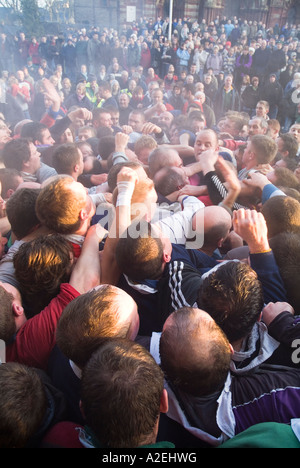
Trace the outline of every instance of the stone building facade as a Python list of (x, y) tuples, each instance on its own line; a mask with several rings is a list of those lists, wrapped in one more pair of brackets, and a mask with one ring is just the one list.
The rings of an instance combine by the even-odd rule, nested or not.
[[(300, 24), (300, 0), (173, 0), (173, 18), (179, 18), (190, 17), (191, 19), (200, 21), (204, 18), (208, 22), (214, 20), (217, 16), (230, 18), (235, 16), (242, 19), (261, 21), (267, 25), (267, 27), (272, 27), (276, 24), (283, 25), (288, 21), (290, 23)], [(155, 20), (157, 16), (169, 17), (169, 10), (170, 0), (120, 0), (88, 0), (74, 0), (75, 16), (76, 23), (85, 24), (92, 26), (96, 25), (102, 27), (111, 27), (118, 29), (124, 24), (130, 24), (134, 17), (138, 22), (141, 17), (153, 18)]]

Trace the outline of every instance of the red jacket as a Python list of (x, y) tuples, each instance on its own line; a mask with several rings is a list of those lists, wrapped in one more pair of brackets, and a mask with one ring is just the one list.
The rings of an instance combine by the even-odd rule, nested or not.
[(59, 295), (53, 299), (49, 305), (41, 312), (27, 321), (16, 334), (13, 341), (6, 346), (6, 362), (18, 362), (25, 365), (45, 370), (47, 369), (48, 359), (56, 341), (55, 336), (58, 321), (65, 307), (74, 299), (81, 294), (69, 284), (62, 284)]

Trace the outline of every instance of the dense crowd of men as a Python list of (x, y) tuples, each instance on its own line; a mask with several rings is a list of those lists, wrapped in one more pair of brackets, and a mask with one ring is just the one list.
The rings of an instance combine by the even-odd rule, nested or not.
[(69, 30), (57, 36), (27, 37), (22, 31), (14, 37), (1, 29), (0, 129), (1, 183), (0, 252), (0, 340), (5, 346), (0, 348), (0, 448), (153, 448), (300, 447), (300, 293), (300, 24), (266, 29), (262, 22), (217, 17), (212, 23), (184, 18), (170, 22), (168, 18), (142, 19), (118, 30), (104, 28)]

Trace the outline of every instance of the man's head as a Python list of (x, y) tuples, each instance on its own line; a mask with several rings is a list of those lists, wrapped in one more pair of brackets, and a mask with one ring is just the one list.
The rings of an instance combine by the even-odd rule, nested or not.
[(242, 129), (245, 124), (245, 118), (239, 113), (229, 113), (231, 114), (226, 114), (224, 119), (220, 122), (220, 131), (226, 133), (230, 134), (231, 136), (236, 137), (239, 135), (242, 130)]
[(124, 109), (128, 108), (130, 102), (130, 98), (127, 93), (120, 93), (118, 100), (120, 109)]
[(145, 115), (144, 115), (143, 111), (138, 110), (134, 110), (129, 114), (128, 123), (129, 126), (132, 127), (133, 131), (138, 133), (142, 132), (142, 129), (146, 121)]
[(116, 250), (116, 258), (118, 266), (121, 272), (126, 275), (132, 280), (139, 282), (148, 279), (153, 279), (155, 280), (160, 278), (166, 265), (171, 260), (172, 246), (169, 240), (163, 236), (158, 228), (145, 221), (140, 222), (133, 222), (127, 230), (125, 235), (119, 240)]
[(10, 341), (18, 330), (20, 329), (27, 320), (25, 315), (24, 308), (23, 308), (21, 295), (17, 288), (8, 283), (0, 282), (0, 302), (1, 306), (0, 321), (0, 339), (6, 342), (6, 343)]
[(36, 212), (40, 222), (54, 232), (64, 234), (78, 234), (85, 235), (95, 211), (92, 201), (88, 196), (84, 187), (79, 183), (70, 177), (58, 176), (49, 181), (42, 189), (37, 199), (36, 206)]
[(72, 176), (76, 181), (83, 172), (84, 165), (83, 160), (83, 156), (81, 150), (77, 148), (75, 144), (64, 144), (57, 147), (53, 154), (52, 160), (53, 166), (58, 174), (63, 174)]
[(296, 123), (292, 125), (289, 130), (289, 133), (292, 134), (297, 141), (299, 146), (300, 146), (300, 123)]
[(256, 117), (262, 118), (266, 119), (268, 115), (269, 111), (269, 104), (267, 101), (261, 100), (260, 102), (259, 100), (256, 106)]
[(231, 216), (228, 211), (221, 207), (217, 206), (210, 206), (196, 212), (193, 217), (192, 224), (193, 232), (197, 232), (197, 228), (204, 230), (198, 234), (204, 234), (204, 242), (201, 250), (205, 252), (209, 255), (212, 255), (215, 250), (221, 247), (229, 234), (232, 224)]
[(226, 335), (229, 341), (233, 344), (247, 337), (254, 325), (259, 319), (264, 303), (263, 293), (261, 284), (256, 274), (249, 265), (240, 262), (230, 261), (219, 267), (206, 275), (199, 290), (197, 302), (198, 306), (210, 314)]
[(7, 200), (16, 190), (21, 183), (23, 183), (23, 179), (20, 172), (15, 169), (0, 168), (0, 175), (1, 189), (2, 187), (1, 193), (1, 197), (5, 200)]
[(72, 248), (70, 243), (64, 236), (57, 234), (41, 236), (28, 242), (24, 242), (20, 247), (14, 256), (13, 263), (15, 271), (15, 275), (24, 304), (25, 312), (27, 319), (42, 311), (60, 291), (60, 285), (69, 281), (73, 259)]
[(31, 139), (34, 145), (38, 146), (47, 145), (52, 146), (55, 142), (51, 135), (51, 134), (47, 126), (41, 123), (37, 122), (30, 122), (23, 125), (21, 132), (21, 138)]
[(92, 123), (94, 128), (97, 129), (101, 127), (106, 127), (111, 128), (112, 124), (111, 117), (110, 113), (104, 108), (97, 108), (93, 110), (93, 116)]
[(268, 123), (266, 119), (259, 117), (253, 117), (249, 122), (249, 137), (251, 137), (255, 135), (266, 135), (266, 134), (268, 130)]
[(153, 179), (155, 186), (157, 192), (165, 197), (178, 191), (186, 185), (189, 185), (189, 179), (187, 176), (183, 167), (170, 167), (166, 166), (159, 170), (155, 175)]
[(0, 444), (1, 448), (26, 448), (31, 440), (41, 427), (46, 414), (47, 406), (47, 397), (43, 383), (35, 369), (20, 364), (16, 362), (4, 363), (0, 365), (0, 410), (1, 414), (0, 423)]
[(93, 431), (101, 445), (108, 448), (135, 448), (143, 445), (155, 443), (157, 434), (160, 412), (167, 412), (168, 408), (167, 394), (164, 388), (164, 376), (160, 368), (148, 351), (143, 347), (128, 340), (108, 340), (95, 352), (85, 367), (82, 376), (81, 407), (88, 425)]
[(146, 166), (148, 165), (148, 159), (151, 152), (155, 150), (158, 146), (158, 145), (155, 139), (150, 135), (142, 135), (135, 143), (134, 148), (134, 152), (137, 156), (139, 161)]
[(216, 392), (222, 390), (225, 381), (229, 370), (232, 352), (230, 345), (225, 335), (210, 316), (209, 314), (199, 309), (187, 307), (176, 311), (169, 316), (164, 325), (162, 335), (160, 341), (160, 348), (161, 366), (168, 380), (178, 389), (190, 395), (198, 397), (204, 397)]
[(219, 147), (218, 143), (218, 139), (217, 135), (213, 130), (209, 129), (205, 129), (197, 134), (196, 137), (194, 146), (195, 154), (195, 158), (199, 157), (202, 153), (203, 152), (207, 150), (211, 150), (218, 151)]
[(177, 151), (172, 149), (167, 146), (160, 146), (150, 153), (148, 160), (150, 177), (154, 177), (157, 172), (164, 167), (182, 167), (183, 163)]
[(300, 247), (300, 237), (299, 233), (283, 232), (270, 239), (270, 247), (271, 247), (283, 281), (287, 292), (287, 302), (296, 310), (298, 310), (300, 301), (299, 277)]
[(139, 318), (137, 310), (137, 306), (133, 299), (124, 291), (114, 286), (108, 285), (102, 285), (80, 296), (72, 301), (64, 310), (57, 327), (56, 340), (59, 347), (63, 353), (77, 365), (82, 369), (92, 354), (106, 338), (125, 338), (134, 340), (138, 332), (139, 326)]
[(244, 152), (243, 157), (243, 163), (245, 167), (250, 168), (254, 167), (261, 164), (269, 164), (275, 159), (277, 152), (277, 146), (275, 141), (271, 138), (265, 135), (255, 135), (248, 141), (247, 146)]
[(262, 209), (262, 213), (266, 221), (268, 229), (268, 233), (269, 239), (283, 232), (287, 232), (300, 233), (300, 203), (296, 200), (294, 198), (282, 196), (277, 196), (271, 198), (264, 203)]
[(21, 188), (16, 190), (7, 201), (6, 206), (6, 213), (11, 226), (12, 231), (18, 240), (20, 240), (24, 238), (40, 226), (40, 222), (36, 214), (35, 208), (37, 199), (41, 189)]
[(3, 161), (6, 168), (15, 169), (20, 171), (31, 174), (35, 174), (40, 167), (41, 164), (40, 155), (36, 147), (33, 143), (26, 139), (21, 138), (19, 139), (13, 140), (7, 143), (3, 149)]
[(279, 136), (276, 141), (277, 142), (278, 152), (281, 156), (284, 159), (288, 158), (291, 159), (296, 159), (298, 151), (298, 143), (294, 136), (288, 133)]

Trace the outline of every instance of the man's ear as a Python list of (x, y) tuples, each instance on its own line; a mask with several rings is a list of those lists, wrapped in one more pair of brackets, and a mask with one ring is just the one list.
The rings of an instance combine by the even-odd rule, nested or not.
[(163, 255), (163, 262), (167, 264), (170, 263), (171, 259), (171, 255), (168, 255), (170, 254), (164, 252)]
[(163, 413), (167, 413), (168, 411), (169, 406), (168, 403), (168, 394), (166, 389), (164, 389), (162, 395), (161, 394), (160, 407), (160, 412)]
[(81, 210), (80, 209), (79, 218), (83, 221), (85, 221), (89, 216), (89, 214), (85, 208)]
[(12, 306), (12, 310), (15, 317), (19, 317), (23, 315), (24, 313), (24, 309), (20, 303), (16, 301), (13, 301)]

